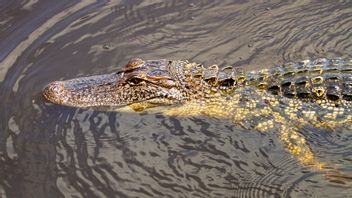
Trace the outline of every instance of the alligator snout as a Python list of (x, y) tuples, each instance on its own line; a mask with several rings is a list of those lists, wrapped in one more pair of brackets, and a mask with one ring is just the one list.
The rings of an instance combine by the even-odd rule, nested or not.
[(58, 104), (62, 104), (66, 98), (64, 92), (65, 94), (64, 83), (61, 81), (56, 81), (49, 84), (45, 87), (43, 91), (43, 95), (46, 99), (50, 101)]

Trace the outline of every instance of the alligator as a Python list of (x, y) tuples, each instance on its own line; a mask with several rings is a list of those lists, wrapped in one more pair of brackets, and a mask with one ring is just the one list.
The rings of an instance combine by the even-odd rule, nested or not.
[(62, 105), (85, 108), (94, 107), (114, 107), (118, 108), (127, 107), (135, 111), (140, 111), (156, 109), (165, 115), (180, 116), (193, 116), (202, 115), (229, 119), (241, 127), (248, 129), (254, 129), (261, 132), (272, 131), (277, 132), (279, 138), (290, 153), (297, 157), (301, 163), (322, 169), (325, 164), (315, 159), (313, 153), (304, 137), (300, 132), (301, 128), (310, 126), (335, 130), (333, 129), (338, 126), (350, 126), (352, 122), (352, 60), (336, 59), (327, 59), (323, 58), (290, 63), (263, 70), (246, 72), (242, 69), (231, 66), (220, 68), (216, 65), (212, 65), (206, 68), (201, 64), (180, 60), (144, 60), (137, 58), (130, 61), (120, 70), (111, 74), (100, 75), (53, 82), (46, 86), (43, 91), (44, 97), (51, 102)]

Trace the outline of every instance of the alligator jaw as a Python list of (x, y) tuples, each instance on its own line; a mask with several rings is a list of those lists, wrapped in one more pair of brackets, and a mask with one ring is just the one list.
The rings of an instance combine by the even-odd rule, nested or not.
[(165, 60), (160, 60), (144, 61), (140, 59), (133, 59), (120, 71), (110, 74), (79, 78), (63, 81), (55, 81), (46, 86), (43, 91), (43, 96), (50, 102), (62, 105), (76, 107), (99, 107), (103, 106), (116, 107), (124, 106), (136, 103), (140, 103), (147, 107), (150, 106), (169, 105), (178, 103), (185, 98), (181, 88), (180, 90), (177, 80), (173, 78), (167, 69), (169, 62)]
[(75, 107), (97, 107), (101, 106), (118, 107), (125, 106), (134, 103), (139, 103), (150, 104), (150, 106), (164, 104), (173, 104), (177, 103), (182, 99), (180, 91), (173, 87), (164, 87), (158, 86), (152, 83), (145, 83), (140, 85), (132, 86), (129, 84), (123, 82), (123, 80), (119, 79), (118, 74), (113, 74), (109, 75), (104, 75), (80, 78), (64, 81), (56, 81), (49, 84), (43, 89), (43, 96), (49, 101), (56, 104)]
[[(119, 90), (117, 89), (113, 90), (113, 86), (117, 88), (115, 84), (118, 79), (118, 74), (111, 74), (109, 75), (100, 75), (88, 77), (77, 78), (69, 80), (63, 81), (56, 81), (49, 84), (44, 88), (43, 92), (43, 96), (48, 100), (53, 103), (67, 106), (80, 107), (88, 107), (109, 104), (113, 103), (113, 98), (107, 96), (114, 94), (112, 93), (118, 94)], [(102, 97), (105, 96), (105, 98)]]

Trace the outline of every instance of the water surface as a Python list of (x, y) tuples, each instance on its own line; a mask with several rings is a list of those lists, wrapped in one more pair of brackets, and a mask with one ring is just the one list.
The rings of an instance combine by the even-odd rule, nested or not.
[(352, 195), (352, 134), (349, 128), (301, 130), (318, 159), (341, 171), (346, 178), (330, 179), (323, 172), (302, 165), (288, 153), (275, 134), (247, 131), (227, 120), (204, 117), (193, 117), (181, 118), (156, 114), (105, 112), (64, 107), (47, 103), (41, 96), (41, 89), (51, 81), (112, 72), (123, 66), (130, 58), (137, 57), (148, 59), (187, 59), (208, 65), (217, 63), (221, 66), (232, 65), (250, 70), (271, 67), (285, 62), (326, 57), (352, 58), (352, 1), (245, 1), (241, 0), (163, 1), (145, 0), (99, 1), (87, 0), (83, 1), (1, 0), (0, 8), (0, 197), (303, 197), (346, 197)]

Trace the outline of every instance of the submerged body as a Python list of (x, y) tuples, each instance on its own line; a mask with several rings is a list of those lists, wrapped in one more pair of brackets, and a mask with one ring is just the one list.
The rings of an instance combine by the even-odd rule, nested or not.
[(48, 85), (43, 92), (44, 97), (54, 103), (76, 107), (97, 107), (101, 106), (118, 107), (128, 106), (137, 111), (163, 106), (168, 107), (162, 110), (163, 114), (187, 116), (204, 115), (215, 117), (230, 119), (244, 128), (255, 129), (262, 132), (275, 131), (278, 135), (289, 152), (296, 156), (302, 163), (321, 168), (324, 165), (315, 159), (311, 150), (299, 130), (304, 127), (310, 126), (334, 129), (338, 125), (351, 125), (352, 117), (352, 60), (332, 59), (325, 59), (309, 60), (264, 70), (249, 72), (244, 72), (233, 67), (227, 67), (220, 69), (215, 65), (205, 68), (199, 64), (186, 61), (151, 60), (133, 59), (121, 70), (116, 73), (54, 82)]

